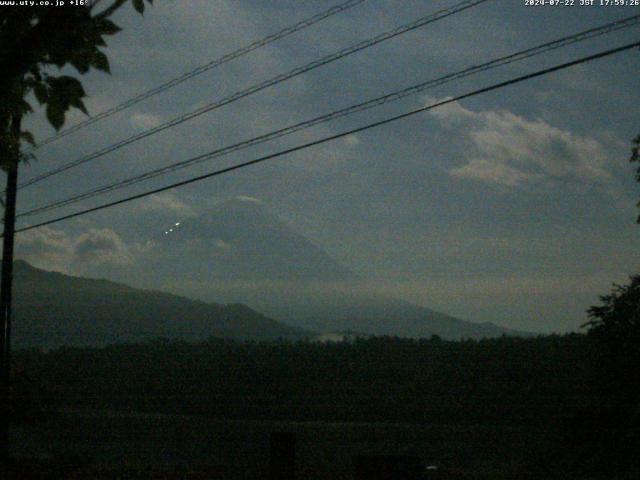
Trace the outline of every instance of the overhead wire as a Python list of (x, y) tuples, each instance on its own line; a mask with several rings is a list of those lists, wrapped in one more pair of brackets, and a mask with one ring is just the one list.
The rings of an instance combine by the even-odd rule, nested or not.
[(21, 189), (33, 185), (58, 174), (106, 155), (135, 142), (175, 126), (270, 87), (375, 45), (463, 11), (491, 0), (466, 0), (451, 7), (440, 10), (432, 14), (428, 15), (359, 43), (343, 49), (314, 61), (281, 74), (213, 102), (161, 124), (105, 147), (99, 150), (36, 176), (19, 184), (17, 188)]
[(124, 101), (87, 119), (69, 127), (39, 142), (35, 148), (39, 148), (45, 145), (49, 144), (78, 131), (101, 120), (131, 107), (145, 100), (174, 87), (197, 76), (253, 51), (299, 31), (303, 30), (332, 16), (350, 9), (366, 1), (367, 0), (349, 0), (310, 17), (302, 20), (279, 31), (251, 43), (200, 66), (157, 86)]
[(549, 52), (568, 45), (614, 32), (640, 23), (640, 15), (635, 15), (596, 27), (530, 48), (452, 73), (433, 79), (344, 108), (301, 122), (228, 146), (128, 178), (23, 212), (17, 214), (17, 218), (32, 216), (73, 204), (103, 194), (123, 188), (182, 169), (287, 135), (310, 127), (398, 100), (453, 81)]
[(515, 84), (602, 58), (635, 48), (640, 47), (640, 42), (635, 42), (618, 47), (543, 69), (467, 93), (412, 110), (336, 134), (328, 136), (251, 160), (171, 184), (134, 195), (45, 221), (32, 225), (16, 229), (16, 233), (27, 231), (109, 208), (176, 188), (258, 164), (318, 145), (384, 125), (427, 111), (482, 94), (497, 90)]

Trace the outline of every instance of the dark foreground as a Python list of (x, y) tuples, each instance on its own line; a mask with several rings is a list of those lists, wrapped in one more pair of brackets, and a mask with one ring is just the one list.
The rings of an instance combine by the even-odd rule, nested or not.
[(326, 345), (303, 342), (237, 343), (214, 340), (198, 345), (168, 342), (83, 349), (67, 348), (49, 352), (23, 351), (17, 355), (14, 422), (11, 434), (13, 456), (17, 462), (15, 478), (206, 478), (251, 479), (267, 478), (270, 433), (290, 432), (295, 436), (297, 478), (320, 479), (353, 478), (357, 455), (398, 455), (418, 458), (431, 468), (421, 478), (515, 479), (520, 478), (633, 479), (638, 441), (637, 397), (603, 393), (598, 380), (603, 359), (587, 336), (574, 336), (455, 342), (436, 339), (418, 341), (381, 338)]
[(352, 478), (354, 458), (358, 455), (389, 453), (422, 457), (428, 465), (438, 466), (438, 478), (453, 478), (444, 473), (456, 474), (458, 478), (517, 478), (534, 445), (539, 449), (549, 441), (548, 432), (537, 429), (500, 426), (421, 425), (376, 423), (229, 421), (194, 416), (141, 414), (101, 411), (62, 411), (56, 418), (39, 425), (15, 427), (12, 432), (15, 456), (40, 460), (42, 465), (58, 463), (76, 467), (76, 478), (111, 478), (117, 474), (125, 478), (264, 478), (269, 460), (269, 437), (271, 432), (283, 431), (294, 432), (296, 439), (296, 458), (299, 478)]

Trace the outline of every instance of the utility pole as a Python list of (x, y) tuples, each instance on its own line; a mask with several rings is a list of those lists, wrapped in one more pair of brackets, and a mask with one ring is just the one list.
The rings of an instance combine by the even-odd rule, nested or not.
[(7, 141), (12, 148), (7, 149), (9, 157), (6, 168), (7, 178), (5, 205), (1, 278), (0, 283), (0, 319), (1, 323), (0, 334), (1, 361), (0, 368), (1, 383), (0, 394), (0, 462), (6, 466), (9, 460), (9, 431), (10, 397), (11, 357), (11, 318), (13, 258), (18, 169), (20, 157), (20, 141), (21, 119), (20, 114), (14, 114), (11, 121), (11, 136)]

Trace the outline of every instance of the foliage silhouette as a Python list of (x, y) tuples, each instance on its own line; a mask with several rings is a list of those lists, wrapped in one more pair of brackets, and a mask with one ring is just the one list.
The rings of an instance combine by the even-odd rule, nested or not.
[[(588, 328), (588, 339), (590, 343), (589, 378), (591, 402), (586, 408), (576, 409), (576, 413), (565, 426), (565, 447), (554, 455), (553, 461), (547, 463), (552, 470), (561, 471), (567, 468), (590, 478), (638, 478), (640, 474), (640, 460), (637, 453), (640, 448), (640, 395), (637, 388), (640, 382), (640, 283), (640, 275), (630, 276), (630, 282), (625, 285), (614, 285), (610, 293), (600, 297), (601, 304), (588, 308), (589, 321), (582, 326)], [(640, 135), (634, 139), (630, 161), (640, 163)], [(636, 180), (640, 183), (640, 165), (635, 173)], [(636, 219), (640, 224), (640, 216)]]
[[(6, 172), (7, 178), (4, 202), (4, 226), (2, 242), (2, 265), (0, 295), (0, 459), (4, 468), (9, 458), (8, 424), (11, 359), (11, 312), (12, 278), (18, 169), (20, 163), (32, 157), (21, 152), (21, 141), (35, 144), (33, 134), (22, 129), (22, 117), (34, 111), (27, 100), (28, 95), (33, 94), (38, 102), (45, 107), (47, 119), (57, 131), (63, 126), (67, 110), (73, 107), (87, 113), (83, 100), (85, 92), (80, 80), (67, 75), (52, 76), (50, 69), (54, 67), (61, 69), (68, 65), (73, 66), (82, 75), (92, 68), (109, 72), (109, 62), (101, 48), (106, 47), (105, 37), (116, 33), (121, 29), (109, 18), (128, 1), (114, 0), (103, 10), (97, 11), (96, 6), (102, 2), (86, 0), (82, 5), (53, 6), (49, 5), (24, 5), (19, 8), (9, 6), (0, 10), (0, 168)], [(132, 0), (133, 7), (141, 14), (144, 9), (144, 0)]]
[[(635, 175), (636, 181), (640, 182), (640, 134), (635, 137), (632, 143), (632, 153), (630, 158), (630, 162), (634, 163), (634, 162), (638, 163), (637, 170), (636, 168)], [(640, 213), (637, 218), (637, 222), (640, 223)], [(640, 209), (640, 200), (637, 205)]]
[[(76, 108), (87, 114), (83, 99), (86, 95), (81, 82), (72, 76), (51, 74), (51, 67), (60, 69), (70, 64), (81, 74), (87, 73), (91, 68), (108, 73), (110, 69), (108, 59), (102, 49), (107, 46), (105, 38), (120, 31), (119, 27), (109, 18), (129, 0), (115, 0), (102, 11), (97, 11), (98, 2), (87, 2), (87, 6), (74, 6), (54, 8), (47, 6), (34, 6), (26, 8), (3, 8), (0, 13), (0, 92), (0, 166), (6, 170), (9, 162), (16, 158), (20, 140), (35, 144), (34, 136), (28, 131), (20, 131), (20, 138), (15, 138), (11, 131), (12, 117), (22, 117), (34, 110), (27, 100), (28, 94), (33, 93), (39, 104), (45, 106), (47, 119), (57, 131), (64, 125), (66, 112), (71, 108)], [(144, 0), (132, 0), (133, 7), (141, 14), (144, 10)]]

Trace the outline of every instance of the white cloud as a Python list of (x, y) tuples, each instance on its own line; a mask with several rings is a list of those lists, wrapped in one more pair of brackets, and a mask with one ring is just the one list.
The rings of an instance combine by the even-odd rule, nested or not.
[(263, 203), (260, 200), (254, 197), (242, 195), (238, 195), (240, 196), (236, 196), (235, 199), (243, 202), (256, 203), (261, 204), (259, 203)]
[[(603, 145), (598, 140), (579, 136), (538, 119), (531, 120), (507, 111), (487, 111), (473, 112), (457, 102), (432, 111), (431, 115), (439, 120), (448, 128), (454, 129), (471, 142), (472, 147), (464, 165), (450, 169), (450, 174), (456, 177), (465, 178), (508, 187), (520, 187), (533, 184), (538, 185), (558, 180), (603, 186), (611, 185), (612, 177), (608, 170), (611, 160)], [(432, 103), (433, 98), (426, 101)]]
[(453, 176), (467, 178), (482, 181), (489, 183), (495, 183), (513, 187), (520, 185), (526, 182), (542, 180), (543, 175), (524, 172), (515, 168), (510, 166), (505, 162), (496, 161), (491, 159), (472, 159), (469, 163), (461, 167), (455, 168), (450, 171)]
[(141, 130), (145, 130), (159, 126), (161, 124), (161, 120), (158, 116), (150, 114), (137, 113), (132, 115), (130, 121), (133, 127)]
[(345, 136), (344, 138), (344, 142), (347, 146), (352, 147), (358, 146), (361, 142), (357, 135), (353, 134)]
[(163, 214), (170, 214), (179, 218), (192, 217), (196, 215), (195, 210), (189, 205), (175, 196), (174, 194), (168, 193), (162, 193), (149, 196), (141, 203), (140, 203), (138, 208), (144, 212), (147, 212)]
[(63, 232), (45, 226), (40, 228), (24, 232), (16, 236), (16, 258), (24, 259), (43, 269), (70, 273), (70, 260), (73, 256), (74, 248), (74, 242)]
[(61, 230), (57, 230), (47, 227), (43, 227), (25, 232), (16, 237), (16, 257), (27, 261), (40, 268), (71, 274), (82, 273), (92, 268), (106, 266), (125, 266), (133, 264), (135, 260), (135, 254), (152, 246), (127, 245), (116, 232), (108, 228), (100, 229), (91, 229), (74, 237)]
[(106, 228), (101, 230), (91, 229), (87, 232), (79, 235), (75, 241), (75, 251), (74, 249), (75, 260), (95, 266), (104, 264), (123, 265), (128, 265), (133, 263), (133, 257), (129, 250), (120, 237), (112, 230)]
[(232, 246), (230, 244), (221, 239), (217, 239), (214, 244), (216, 248), (223, 249), (228, 249)]

